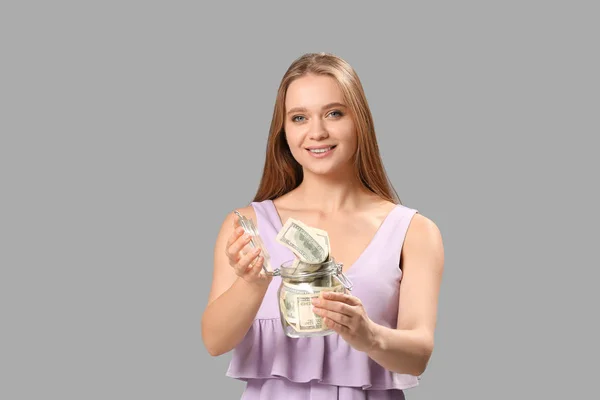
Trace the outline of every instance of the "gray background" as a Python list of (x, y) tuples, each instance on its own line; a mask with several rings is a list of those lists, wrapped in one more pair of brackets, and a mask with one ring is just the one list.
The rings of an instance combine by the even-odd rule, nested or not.
[(258, 184), (276, 89), (287, 66), (303, 52), (328, 51), (347, 59), (360, 74), (374, 115), (385, 166), (404, 204), (436, 221), (444, 237), (446, 257), (435, 350), (420, 387), (407, 391), (407, 399), (533, 399), (588, 398), (597, 380), (598, 338), (595, 283), (597, 275), (598, 175), (597, 147), (599, 103), (598, 7), (591, 1), (414, 2), (387, 6), (350, 2), (226, 3), (209, 8), (192, 1), (2, 2), (0, 8), (0, 198), (1, 328), (0, 357), (0, 399), (237, 399), (243, 385), (224, 376), (230, 356), (211, 358), (202, 345), (198, 323), (206, 303), (212, 270), (212, 252), (216, 233), (226, 213), (250, 202)]

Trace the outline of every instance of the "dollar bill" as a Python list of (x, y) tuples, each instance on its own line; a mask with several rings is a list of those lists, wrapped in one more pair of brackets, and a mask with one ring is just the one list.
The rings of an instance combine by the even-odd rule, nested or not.
[(310, 332), (315, 331), (322, 330), (324, 325), (321, 317), (315, 314), (312, 310), (312, 298), (318, 296), (318, 294), (315, 296), (296, 296), (297, 303), (298, 315), (297, 331), (304, 332)]
[(337, 282), (336, 281), (332, 276), (324, 276), (319, 278), (318, 278), (312, 283), (317, 287), (330, 287), (335, 286)]
[(291, 274), (296, 275), (294, 274), (305, 273), (310, 273), (315, 272), (323, 268), (323, 264), (312, 264), (301, 261), (297, 256), (292, 263), (291, 268)]
[(296, 310), (294, 302), (292, 296), (288, 296), (287, 293), (283, 293), (280, 297), (280, 307), (283, 313), (285, 319), (288, 323), (293, 325), (297, 324), (298, 320), (297, 316), (298, 314)]
[(327, 232), (319, 229), (309, 227), (303, 223), (290, 217), (275, 238), (277, 242), (289, 248), (302, 262), (312, 264), (318, 264), (328, 260), (330, 253), (330, 249), (329, 238)]
[(325, 250), (327, 256), (320, 262), (322, 262), (328, 259), (331, 253), (331, 247), (328, 234), (325, 230), (323, 230), (313, 227), (309, 227), (304, 224), (305, 227), (308, 228), (309, 232), (314, 235), (315, 239), (320, 243)]
[(313, 286), (309, 284), (291, 284), (283, 282), (280, 294), (280, 305), (283, 316), (289, 324), (298, 332), (311, 332), (320, 331), (324, 329), (322, 318), (313, 312), (312, 299), (319, 296), (320, 292), (325, 291), (331, 291), (342, 292), (345, 290), (343, 285), (332, 286)]

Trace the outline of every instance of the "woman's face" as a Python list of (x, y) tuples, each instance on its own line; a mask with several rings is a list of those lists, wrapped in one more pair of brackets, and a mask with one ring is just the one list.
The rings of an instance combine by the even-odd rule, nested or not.
[(352, 169), (352, 160), (357, 148), (357, 137), (354, 124), (350, 114), (350, 110), (344, 102), (342, 93), (335, 79), (329, 76), (315, 75), (308, 75), (297, 79), (289, 85), (285, 101), (285, 108), (286, 112), (284, 126), (287, 141), (293, 156), (304, 169), (316, 174), (329, 174)]

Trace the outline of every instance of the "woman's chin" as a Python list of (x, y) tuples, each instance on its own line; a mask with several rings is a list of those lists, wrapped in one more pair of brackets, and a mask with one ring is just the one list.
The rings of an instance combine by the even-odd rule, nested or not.
[(332, 165), (328, 166), (324, 165), (317, 166), (311, 165), (307, 165), (303, 167), (305, 175), (310, 174), (316, 176), (322, 177), (339, 178), (346, 178), (352, 175), (352, 166)]

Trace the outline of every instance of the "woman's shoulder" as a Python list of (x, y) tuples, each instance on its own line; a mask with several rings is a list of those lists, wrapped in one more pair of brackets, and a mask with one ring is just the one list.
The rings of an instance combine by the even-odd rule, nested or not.
[(418, 212), (416, 212), (410, 225), (409, 230), (413, 232), (413, 235), (420, 236), (429, 237), (433, 236), (440, 235), (440, 230), (436, 223), (430, 218)]
[(410, 232), (412, 236), (421, 239), (438, 235), (439, 233), (439, 229), (435, 222), (429, 217), (423, 214), (418, 208), (405, 204), (397, 203), (392, 203), (394, 204), (392, 208), (398, 208), (411, 216), (407, 234)]
[(238, 213), (247, 218), (256, 221), (256, 212), (254, 208), (252, 203), (235, 208), (227, 212), (222, 221), (221, 226), (221, 230), (228, 233), (233, 230), (239, 217), (237, 214)]
[(409, 205), (399, 203), (395, 203), (381, 198), (378, 202), (376, 200), (374, 203), (373, 213), (376, 218), (381, 219), (383, 215), (384, 217), (396, 209), (398, 209), (405, 214), (411, 216), (407, 232), (407, 239), (411, 238), (410, 242), (421, 242), (425, 240), (429, 242), (439, 240), (441, 235), (440, 230), (435, 222), (429, 217), (423, 214), (416, 208)]
[(255, 219), (256, 217), (256, 211), (254, 206), (253, 203), (251, 203), (244, 206), (235, 209), (232, 213), (237, 219), (237, 217), (234, 211), (236, 211), (247, 218), (251, 218)]
[(438, 256), (443, 259), (443, 242), (441, 230), (432, 219), (418, 212), (415, 212), (408, 227), (406, 234), (404, 246), (404, 252), (409, 253), (422, 254), (426, 253)]

